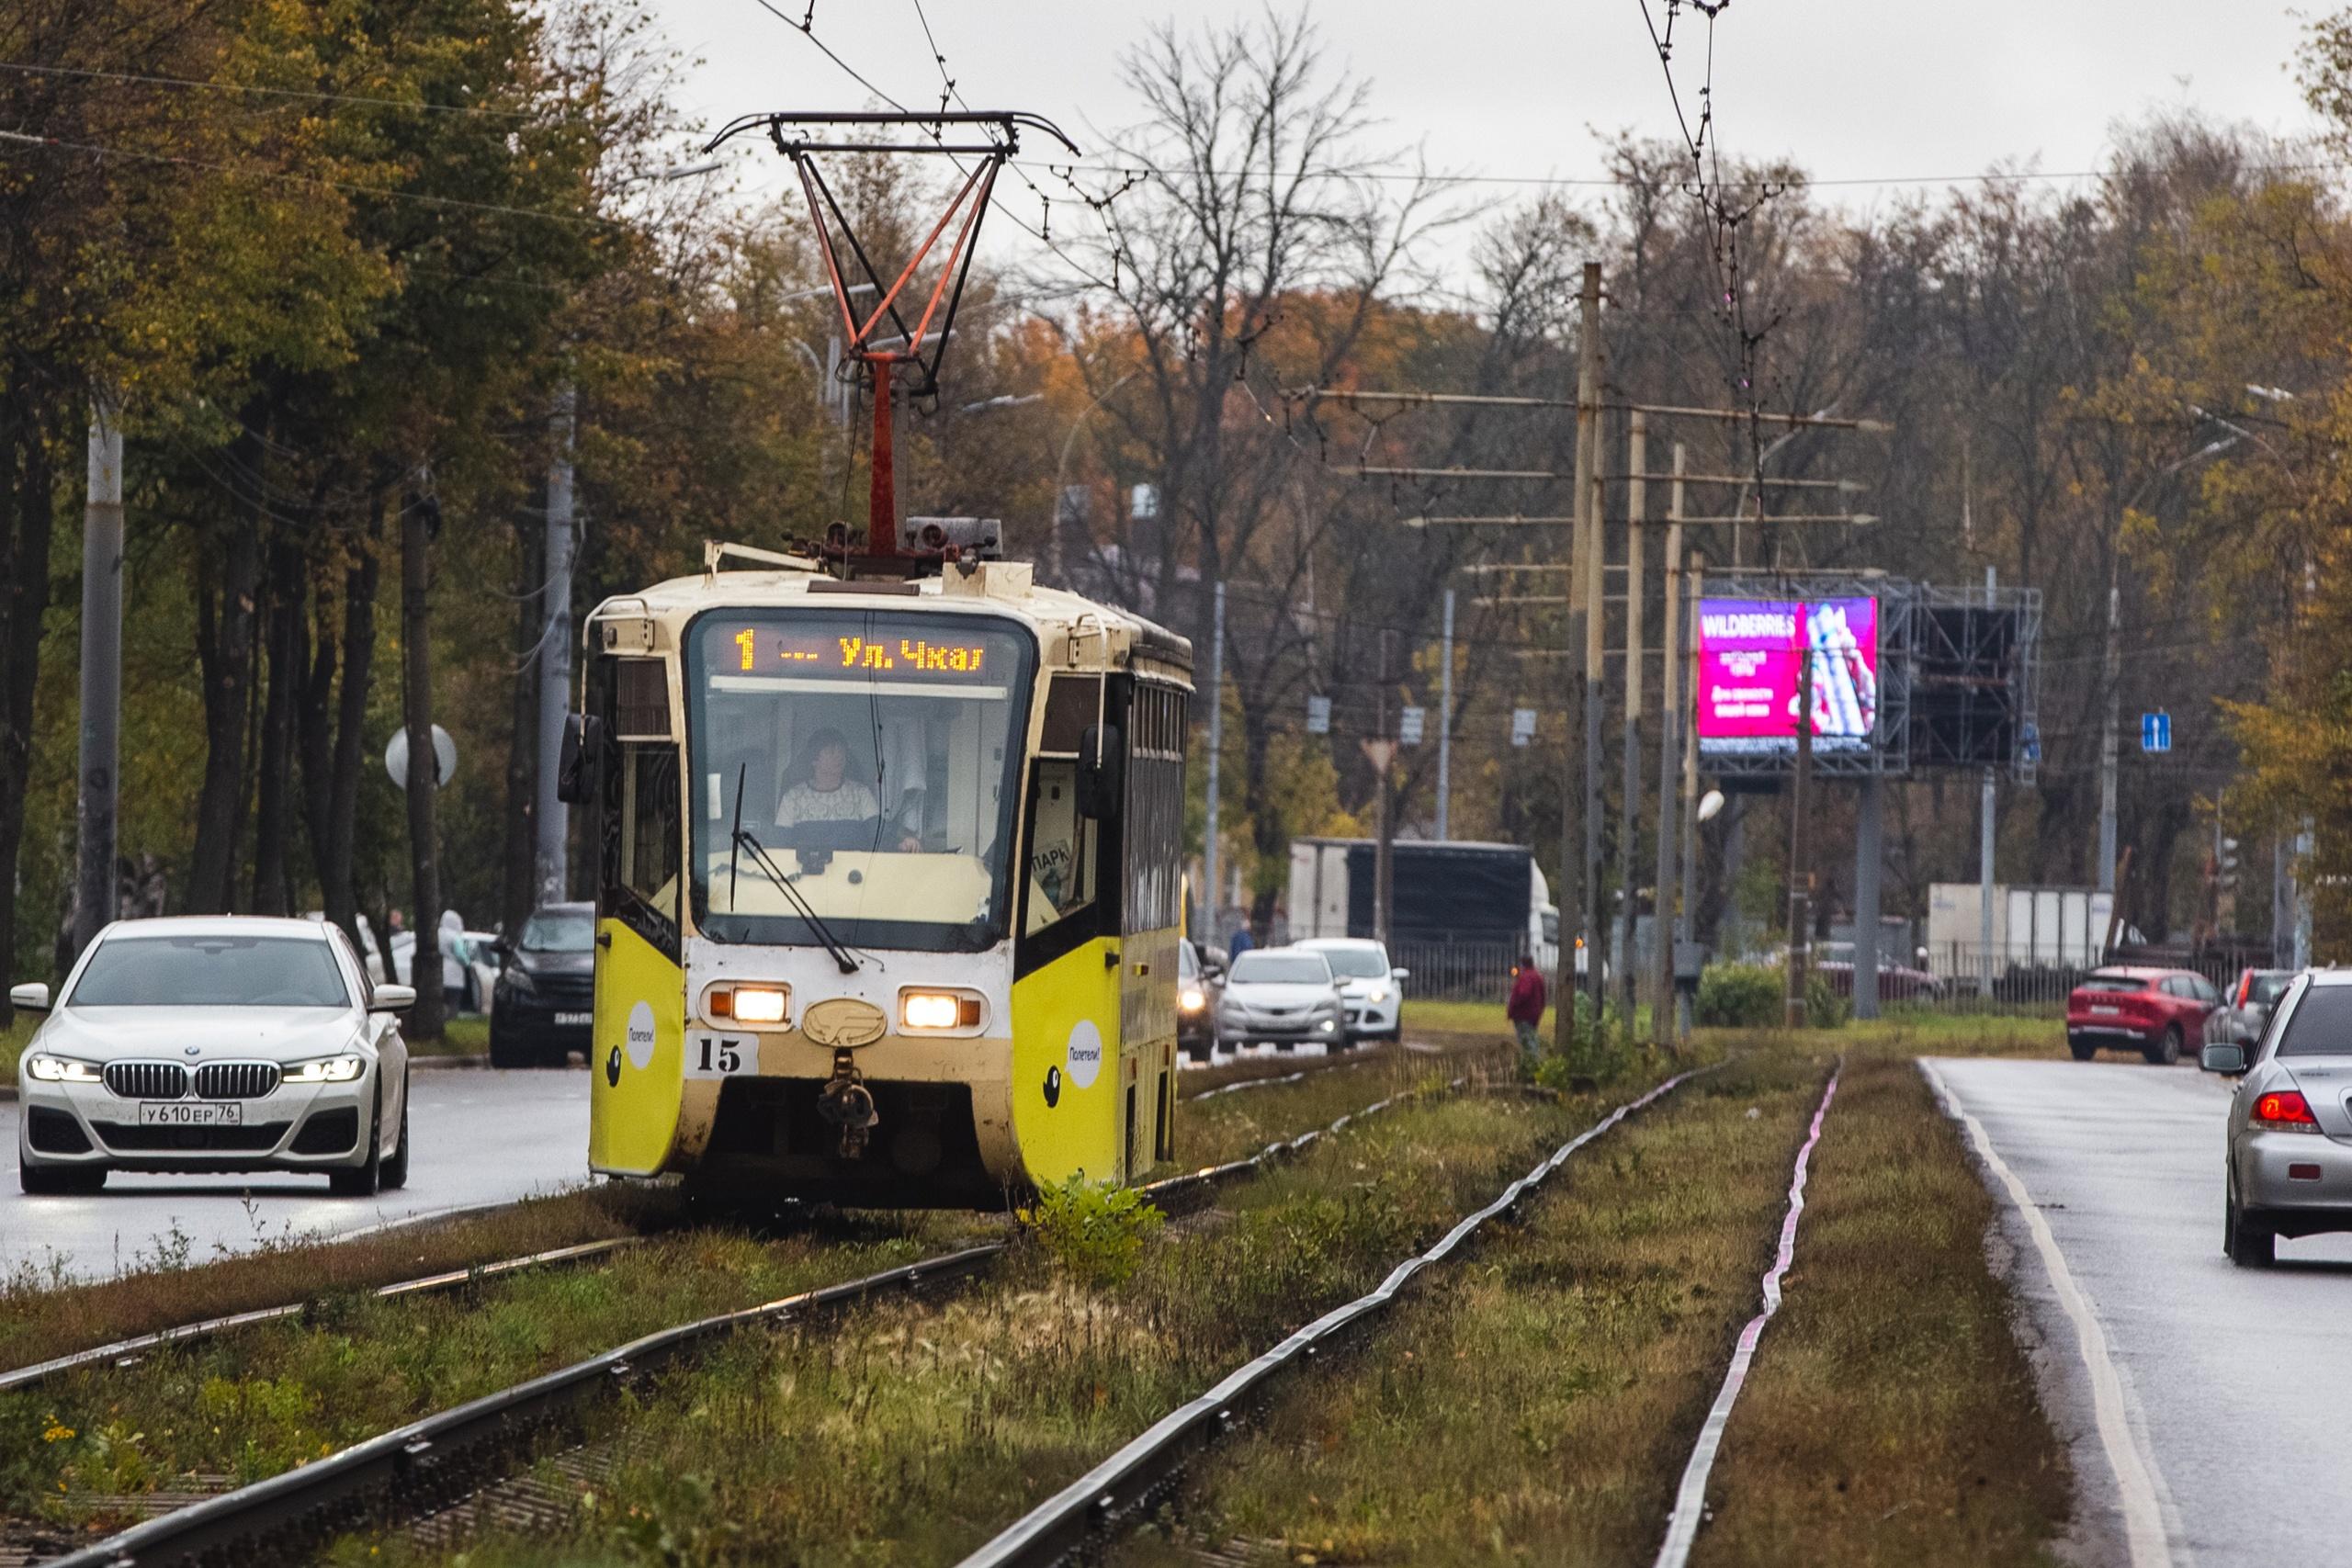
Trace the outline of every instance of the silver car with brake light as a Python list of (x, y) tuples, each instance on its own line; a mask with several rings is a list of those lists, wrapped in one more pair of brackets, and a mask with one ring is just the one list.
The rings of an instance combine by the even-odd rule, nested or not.
[(2259, 1267), (2275, 1262), (2277, 1240), (2352, 1230), (2352, 972), (2320, 971), (2300, 976), (2275, 1007), (2259, 1042), (2221, 1041), (2204, 1046), (2201, 1064), (2210, 1070), (2239, 1076), (2226, 1121), (2224, 1251), (2236, 1265)]
[(408, 1055), (396, 1017), (414, 998), (409, 987), (372, 984), (340, 929), (311, 920), (221, 917), (119, 921), (106, 928), (74, 964), (54, 1007), (46, 984), (18, 985), (10, 993), (17, 1009), (46, 1015), (19, 1064), (19, 1183), (28, 1195), (97, 1192), (111, 1170), (208, 1174), (264, 1169), (323, 1173), (336, 1194), (364, 1196), (405, 1184), (408, 1171)]

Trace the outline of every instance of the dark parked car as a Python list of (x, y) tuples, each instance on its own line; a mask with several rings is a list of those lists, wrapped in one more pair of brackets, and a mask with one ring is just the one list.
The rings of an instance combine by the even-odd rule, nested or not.
[(1225, 966), (1214, 957), (1204, 964), (1196, 944), (1186, 940), (1179, 943), (1178, 992), (1178, 1037), (1180, 1048), (1185, 1055), (1204, 1064), (1212, 1058), (1216, 1043), (1215, 1014)]
[(2152, 1064), (2177, 1063), (2183, 1050), (2201, 1047), (2223, 1006), (2222, 995), (2209, 980), (2188, 970), (2121, 966), (2098, 969), (2084, 978), (2068, 997), (2067, 1041), (2075, 1060), (2088, 1061), (2101, 1046), (2139, 1052)]
[(533, 913), (506, 952), (497, 982), (488, 1045), (492, 1066), (564, 1066), (574, 1050), (586, 1055), (592, 1052), (595, 916), (594, 904), (582, 902), (545, 906)]
[(2260, 1039), (2274, 1009), (2299, 973), (2292, 970), (2246, 968), (2228, 993), (2223, 1010), (2217, 1018), (2210, 1037), (2211, 1041), (2230, 1041), (2250, 1048)]
[[(1882, 959), (1878, 968), (1878, 996), (1883, 1002), (1941, 999), (1945, 990), (1944, 981), (1928, 971)], [(1813, 966), (1839, 996), (1852, 997), (1855, 967), (1849, 958), (1835, 958), (1816, 963)]]

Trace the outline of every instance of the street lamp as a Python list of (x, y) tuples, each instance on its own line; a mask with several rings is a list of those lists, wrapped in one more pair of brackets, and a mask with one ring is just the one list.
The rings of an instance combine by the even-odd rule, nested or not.
[(1072, 422), (1060, 451), (1053, 496), (1053, 512), (1049, 527), (1047, 558), (1050, 581), (1057, 585), (1063, 581), (1061, 508), (1063, 504), (1067, 468), (1076, 439), (1089, 419), (1109, 398), (1142, 373), (1140, 367), (1124, 376), (1100, 394)]

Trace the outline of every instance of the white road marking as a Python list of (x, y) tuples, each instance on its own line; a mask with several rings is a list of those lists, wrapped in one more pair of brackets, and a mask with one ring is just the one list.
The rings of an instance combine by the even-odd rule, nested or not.
[(1762, 1307), (1741, 1330), (1731, 1364), (1685, 1467), (1655, 1568), (1685, 1568), (1704, 1517), (1706, 1486), (1731, 1413), (1744, 1383), (1764, 1328), (1781, 1304), (1781, 1282), (1792, 1262), (1797, 1227), (1804, 1207), (1810, 1160), (1842, 1075), (1842, 1058), (1826, 1087), (1795, 1161), (1785, 1214), (1773, 1263), (1762, 1280)]
[(2059, 1303), (2075, 1330), (2078, 1350), (2088, 1375), (2099, 1442), (2115, 1477), (2129, 1559), (2134, 1568), (2165, 1568), (2186, 1559), (2185, 1551), (2177, 1556), (2165, 1530), (2159, 1495), (2161, 1483), (2154, 1459), (2134, 1430), (2128, 1412), (2122, 1382), (2097, 1313), (2069, 1268), (2048, 1223), (2025, 1185), (2001, 1157), (1979, 1120), (1962, 1105), (1931, 1063), (1922, 1058), (1919, 1065), (1950, 1115), (1963, 1124), (1978, 1155), (2003, 1185), (2013, 1206), (2027, 1226)]

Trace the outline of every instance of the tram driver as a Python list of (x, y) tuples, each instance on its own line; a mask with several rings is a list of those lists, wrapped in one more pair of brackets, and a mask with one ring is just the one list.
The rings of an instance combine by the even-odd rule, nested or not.
[[(804, 779), (782, 791), (775, 815), (775, 826), (787, 829), (807, 823), (874, 821), (883, 815), (879, 800), (873, 787), (847, 776), (850, 756), (847, 741), (840, 730), (829, 728), (818, 731), (808, 742)], [(903, 833), (897, 847), (902, 852), (919, 852), (922, 845), (914, 834)]]

